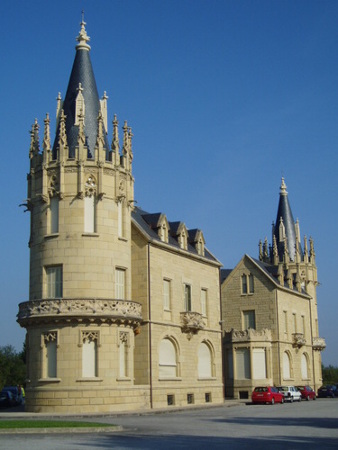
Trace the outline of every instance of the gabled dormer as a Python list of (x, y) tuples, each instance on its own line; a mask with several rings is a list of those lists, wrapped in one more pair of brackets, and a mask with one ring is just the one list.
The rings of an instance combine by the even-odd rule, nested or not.
[(179, 247), (184, 250), (187, 250), (188, 246), (188, 231), (186, 225), (182, 222), (171, 222), (169, 223), (170, 227), (170, 233), (173, 238), (177, 240)]
[(202, 230), (197, 229), (193, 229), (195, 230), (189, 230), (189, 242), (195, 249), (200, 256), (204, 256), (205, 252), (205, 241)]
[(152, 214), (147, 214), (143, 215), (143, 219), (147, 222), (151, 229), (155, 231), (162, 242), (168, 243), (169, 241), (169, 229), (170, 231), (169, 223), (167, 219), (165, 214), (161, 213), (156, 213)]

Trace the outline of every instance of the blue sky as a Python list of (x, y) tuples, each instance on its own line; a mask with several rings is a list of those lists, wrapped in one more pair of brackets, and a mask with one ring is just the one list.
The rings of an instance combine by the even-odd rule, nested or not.
[(285, 177), (294, 218), (300, 221), (301, 233), (314, 238), (319, 281), (318, 300), (320, 336), (326, 338), (327, 348), (322, 354), (324, 364), (338, 365), (337, 340), (336, 261), (338, 250), (336, 227), (338, 222), (337, 203), (338, 81), (338, 2), (329, 0), (169, 0), (98, 0), (46, 1), (2, 0), (0, 4), (1, 30), (0, 113), (2, 154), (1, 179), (3, 214), (2, 221), (0, 345), (11, 344), (21, 350), (25, 332), (16, 324), (17, 304), (28, 299), (29, 240), (29, 214), (17, 206), (26, 199), (26, 175), (29, 169), (29, 130), (36, 117), (41, 125), (48, 111), (55, 125), (56, 98), (59, 91), (65, 94), (75, 52), (75, 43), (83, 8), (91, 46), (91, 57), (100, 96), (107, 90), (109, 121), (116, 112), (121, 126), (126, 119), (133, 130), (135, 197), (139, 206), (151, 212), (165, 212), (170, 221), (183, 220), (189, 228), (203, 229), (208, 247), (228, 269), (234, 267), (245, 253), (257, 258), (259, 239), (271, 238), (271, 224), (276, 218), (281, 176)]

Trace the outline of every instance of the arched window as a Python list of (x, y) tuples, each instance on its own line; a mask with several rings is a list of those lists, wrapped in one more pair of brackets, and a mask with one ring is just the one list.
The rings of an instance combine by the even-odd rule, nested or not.
[(211, 351), (208, 345), (204, 342), (203, 342), (199, 345), (198, 352), (198, 377), (201, 378), (211, 378), (212, 376), (212, 356)]
[(170, 339), (166, 338), (161, 341), (159, 349), (159, 378), (171, 378), (177, 376), (177, 355), (176, 348), (173, 342)]
[(302, 379), (308, 379), (308, 359), (307, 354), (303, 353), (301, 357), (301, 371)]
[(283, 357), (283, 378), (286, 379), (290, 379), (291, 377), (291, 363), (290, 356), (288, 352), (284, 352)]

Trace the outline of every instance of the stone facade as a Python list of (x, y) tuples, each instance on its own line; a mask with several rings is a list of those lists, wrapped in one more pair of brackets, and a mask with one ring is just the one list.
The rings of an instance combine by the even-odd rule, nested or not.
[[(316, 391), (322, 384), (321, 359), (320, 352), (326, 348), (325, 340), (319, 337), (316, 289), (318, 283), (313, 242), (310, 238), (310, 250), (305, 237), (303, 252), (299, 238), (299, 224), (293, 222), (292, 213), (287, 199), (285, 181), (282, 180), (280, 203), (277, 216), (281, 223), (280, 230), (284, 231), (278, 240), (273, 230), (273, 244), (269, 247), (266, 240), (264, 246), (260, 242), (260, 253), (257, 261), (246, 254), (232, 271), (223, 270), (221, 290), (223, 316), (222, 321), (224, 333), (224, 368), (226, 396), (238, 398), (249, 398), (254, 387), (261, 385), (311, 385)], [(296, 250), (291, 254), (293, 248), (288, 249), (288, 228), (295, 231), (293, 237)]]
[[(82, 20), (74, 62), (65, 98), (57, 97), (57, 127), (53, 145), (50, 135), (50, 118), (46, 115), (41, 148), (37, 120), (32, 127), (31, 134), (27, 208), (31, 213), (30, 248), (30, 279), (29, 300), (19, 305), (18, 323), (26, 329), (27, 367), (26, 410), (36, 412), (107, 412), (223, 403), (225, 382), (226, 396), (247, 397), (256, 384), (305, 383), (318, 387), (321, 383), (320, 354), (326, 343), (318, 334), (316, 295), (317, 277), (312, 242), (302, 257), (281, 246), (267, 250), (267, 244), (261, 245), (259, 262), (246, 255), (234, 270), (223, 279), (221, 299), (220, 273), (221, 263), (208, 251), (202, 231), (198, 229), (189, 230), (183, 222), (171, 222), (164, 213), (149, 213), (135, 206), (134, 193), (132, 132), (126, 121), (122, 128), (122, 141), (120, 146), (118, 119), (114, 116), (112, 141), (109, 146), (107, 128), (107, 94), (99, 99), (89, 53), (88, 37)], [(277, 254), (284, 249), (285, 255), (277, 261)], [(283, 239), (283, 222), (278, 227)], [(275, 267), (276, 273), (272, 274), (268, 266)]]

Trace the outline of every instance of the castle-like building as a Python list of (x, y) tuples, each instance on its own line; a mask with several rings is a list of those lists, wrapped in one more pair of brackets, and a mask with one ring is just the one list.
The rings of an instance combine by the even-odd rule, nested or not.
[(37, 120), (31, 129), (30, 160), (27, 207), (31, 215), (30, 246), (30, 278), (29, 301), (19, 304), (18, 323), (26, 329), (27, 369), (26, 410), (38, 412), (108, 412), (200, 404), (221, 404), (226, 396), (244, 397), (258, 383), (302, 382), (316, 387), (321, 384), (320, 351), (326, 343), (318, 337), (316, 294), (317, 275), (312, 240), (309, 255), (307, 248), (301, 249), (298, 224), (292, 229), (292, 217), (283, 183), (278, 221), (273, 233), (273, 246), (269, 249), (267, 243), (260, 247), (260, 261), (245, 256), (233, 271), (221, 271), (222, 264), (206, 247), (203, 231), (187, 228), (184, 222), (171, 222), (164, 213), (150, 213), (135, 206), (134, 192), (132, 130), (125, 121), (120, 144), (118, 119), (114, 116), (111, 145), (108, 140), (107, 94), (99, 97), (90, 58), (89, 38), (82, 20), (73, 66), (65, 98), (57, 97), (57, 125), (55, 139), (51, 141), (50, 120), (46, 115), (41, 145)]

